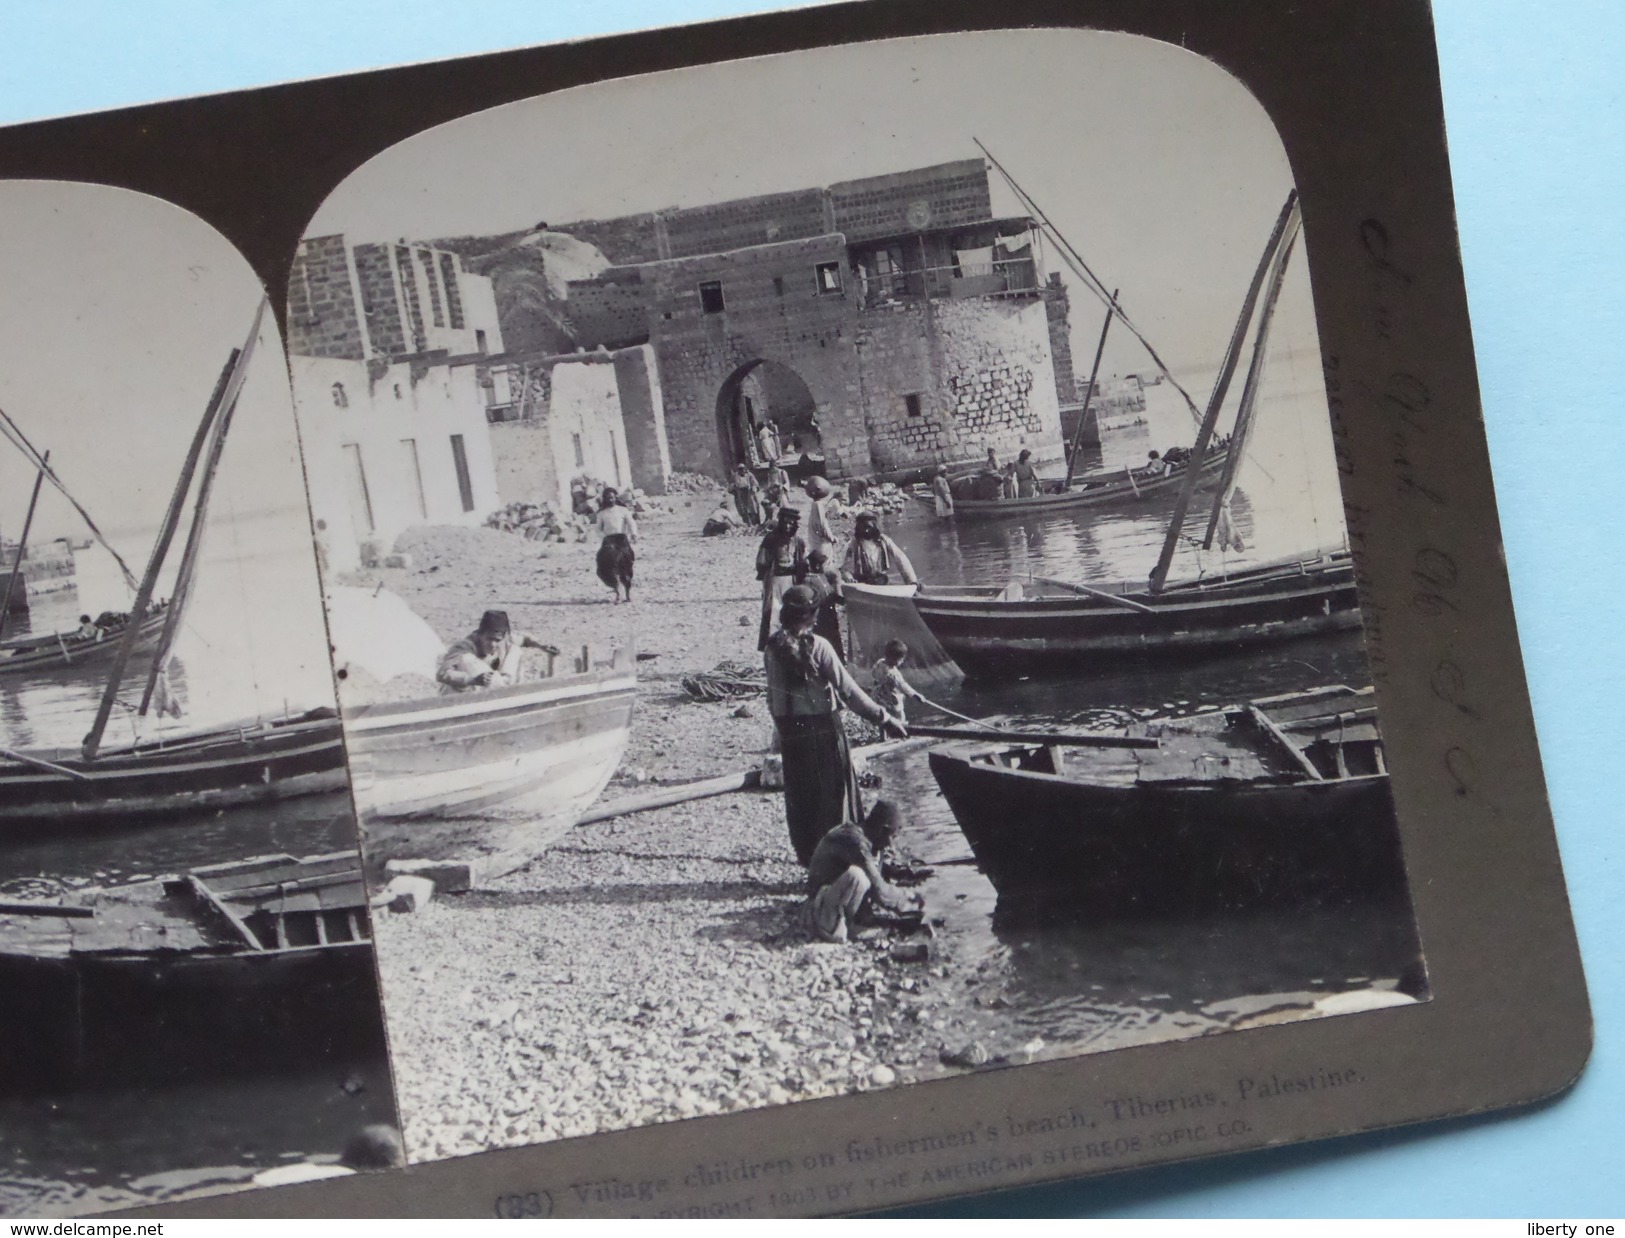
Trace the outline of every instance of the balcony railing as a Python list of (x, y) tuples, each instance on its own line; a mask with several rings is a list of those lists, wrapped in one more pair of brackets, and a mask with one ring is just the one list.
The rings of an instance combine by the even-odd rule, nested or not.
[(898, 301), (925, 298), (952, 299), (991, 296), (1033, 296), (1042, 290), (1035, 259), (1031, 256), (996, 260), (987, 263), (925, 268), (879, 274), (849, 274), (861, 303), (868, 308)]

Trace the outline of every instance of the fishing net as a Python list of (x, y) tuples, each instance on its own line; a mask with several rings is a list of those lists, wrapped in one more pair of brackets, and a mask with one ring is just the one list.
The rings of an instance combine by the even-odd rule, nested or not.
[(685, 675), (680, 682), (685, 693), (697, 701), (722, 701), (760, 695), (766, 691), (765, 670), (759, 665), (751, 665), (730, 661), (723, 661), (713, 670)]
[(902, 671), (909, 684), (926, 693), (954, 688), (963, 681), (965, 675), (918, 615), (910, 592), (877, 589), (848, 585), (845, 590), (850, 662), (856, 667), (867, 669), (882, 657), (886, 644), (893, 639), (900, 639), (909, 647), (909, 657)]

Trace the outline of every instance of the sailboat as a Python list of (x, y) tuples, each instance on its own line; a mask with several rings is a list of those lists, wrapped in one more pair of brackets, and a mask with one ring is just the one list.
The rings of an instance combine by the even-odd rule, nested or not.
[[(262, 299), (245, 344), (229, 356), (195, 434), (127, 620), (120, 634), (103, 642), (112, 647), (112, 666), (91, 728), (80, 749), (0, 749), (0, 833), (32, 827), (122, 823), (189, 812), (200, 812), (342, 789), (347, 785), (341, 727), (336, 709), (327, 707), (273, 720), (260, 719), (177, 733), (120, 746), (104, 746), (107, 728), (125, 673), (155, 624), (159, 632), (137, 714), (164, 712), (170, 701), (168, 677), (175, 644), (195, 583), (213, 484), (265, 309)], [(187, 537), (168, 606), (154, 606), (155, 589), (196, 479), (197, 485)]]
[[(1192, 580), (1168, 583), (1168, 573), (1194, 495), (1204, 476), (1200, 470), (1186, 469), (1157, 565), (1147, 581), (1084, 584), (1045, 579), (979, 586), (920, 586), (913, 594), (913, 606), (927, 629), (968, 676), (983, 677), (1063, 670), (1105, 659), (1211, 653), (1360, 628), (1361, 619), (1351, 557), (1342, 546)], [(1294, 191), (1283, 206), (1251, 284), (1191, 453), (1193, 459), (1207, 459), (1215, 427), (1256, 308), (1259, 318), (1252, 356), (1203, 545), (1210, 548), (1225, 526), (1239, 463), (1246, 449), (1263, 370), (1269, 326), (1301, 224), (1301, 211)], [(847, 587), (848, 612), (856, 625), (872, 603), (862, 586)]]
[[(0, 567), (0, 676), (20, 677), (59, 676), (65, 671), (81, 671), (103, 666), (112, 661), (129, 616), (102, 615), (92, 631), (57, 631), (3, 639), (8, 619), (14, 613), (27, 614), (27, 587), (22, 566), (42, 487), (49, 480), (81, 514), (94, 537), (112, 554), (132, 592), (138, 583), (123, 559), (107, 542), (83, 506), (76, 501), (50, 466), (50, 452), (39, 452), (11, 417), (0, 409), (0, 434), (13, 444), (35, 468), (35, 479), (21, 531), (7, 567)], [(156, 602), (142, 622), (134, 652), (145, 653), (155, 647), (164, 625), (163, 614), (168, 602)]]

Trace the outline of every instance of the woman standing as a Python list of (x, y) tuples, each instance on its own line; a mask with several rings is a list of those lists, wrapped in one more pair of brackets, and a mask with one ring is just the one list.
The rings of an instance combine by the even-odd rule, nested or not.
[(1037, 484), (1038, 478), (1036, 469), (1031, 462), (1031, 450), (1023, 449), (1019, 455), (1014, 471), (1017, 487), (1017, 498), (1030, 498), (1037, 496)]
[(830, 557), (837, 556), (840, 540), (832, 526), (826, 508), (827, 501), (833, 492), (832, 486), (823, 476), (812, 476), (805, 482), (805, 490), (811, 502), (807, 525), (807, 542), (809, 551), (822, 550)]
[(623, 588), (626, 602), (630, 602), (635, 556), (633, 546), (637, 537), (637, 527), (631, 512), (614, 489), (604, 491), (605, 504), (596, 517), (598, 529), (603, 536), (596, 560), (597, 575), (614, 593), (614, 603), (620, 603)]
[(954, 513), (954, 505), (946, 467), (940, 465), (932, 481), (935, 510), (935, 515), (939, 518), (951, 517)]
[(860, 584), (881, 585), (898, 583), (915, 584), (919, 580), (908, 558), (897, 544), (882, 532), (879, 517), (874, 513), (866, 511), (858, 514), (854, 537), (843, 564), (842, 577)]
[(844, 703), (890, 736), (907, 737), (907, 727), (875, 703), (854, 681), (828, 642), (811, 631), (818, 603), (812, 589), (799, 585), (784, 593), (780, 624), (764, 650), (768, 705), (779, 737), (783, 766), (787, 828), (799, 862), (806, 866), (823, 835), (838, 825), (863, 820), (861, 797), (839, 711)]
[(736, 467), (730, 486), (740, 518), (750, 527), (759, 526), (762, 522), (759, 497), (760, 493), (757, 480), (744, 463), (739, 463)]
[(756, 573), (763, 590), (758, 650), (763, 651), (778, 620), (778, 612), (782, 599), (789, 590), (804, 580), (807, 572), (807, 544), (799, 533), (800, 513), (792, 508), (784, 507), (779, 510), (776, 525), (761, 541), (756, 560)]

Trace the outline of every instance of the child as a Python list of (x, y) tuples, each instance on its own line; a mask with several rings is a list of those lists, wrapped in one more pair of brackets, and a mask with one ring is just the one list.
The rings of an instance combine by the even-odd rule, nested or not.
[(924, 702), (924, 698), (902, 677), (901, 668), (910, 653), (906, 643), (899, 639), (892, 639), (885, 645), (882, 659), (873, 665), (872, 672), (875, 686), (872, 694), (875, 701), (894, 717), (906, 722), (904, 702), (906, 697)]

